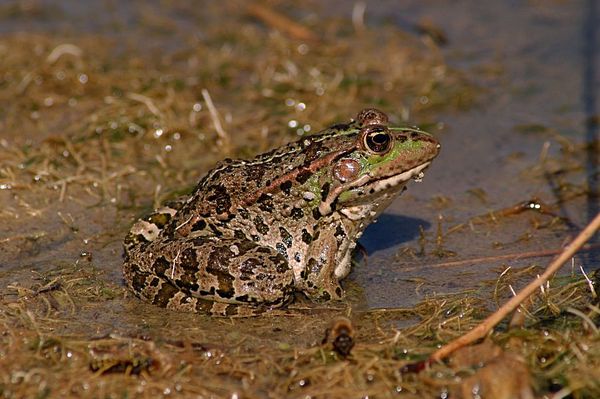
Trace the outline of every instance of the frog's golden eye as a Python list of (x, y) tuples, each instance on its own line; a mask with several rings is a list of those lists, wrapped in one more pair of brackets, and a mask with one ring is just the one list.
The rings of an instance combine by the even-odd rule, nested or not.
[(365, 127), (361, 131), (363, 148), (375, 154), (380, 155), (387, 153), (391, 148), (393, 139), (388, 130), (385, 126), (377, 125), (373, 125)]

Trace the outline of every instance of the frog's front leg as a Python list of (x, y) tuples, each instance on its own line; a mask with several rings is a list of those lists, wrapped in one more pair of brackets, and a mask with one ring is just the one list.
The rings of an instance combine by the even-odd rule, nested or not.
[(204, 309), (203, 301), (237, 304), (262, 304), (272, 306), (280, 306), (290, 299), (294, 286), (293, 272), (285, 258), (273, 248), (259, 245), (249, 240), (206, 237), (197, 237), (180, 240), (158, 239), (147, 244), (143, 251), (130, 251), (124, 263), (125, 280), (135, 294), (155, 304), (173, 309), (198, 311), (198, 307)]
[(312, 243), (306, 258), (305, 268), (301, 274), (302, 280), (302, 284), (296, 286), (301, 286), (304, 293), (310, 298), (314, 300), (338, 300), (343, 298), (343, 290), (340, 285), (338, 276), (335, 273), (336, 268), (340, 261), (344, 261), (340, 257), (338, 241), (334, 236), (323, 236)]

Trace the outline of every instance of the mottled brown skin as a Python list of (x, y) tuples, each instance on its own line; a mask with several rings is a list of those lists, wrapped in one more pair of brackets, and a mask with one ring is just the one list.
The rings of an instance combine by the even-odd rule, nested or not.
[(363, 230), (399, 193), (408, 179), (417, 177), (438, 153), (439, 143), (428, 134), (411, 129), (389, 129), (387, 115), (374, 109), (362, 110), (354, 123), (334, 126), (316, 135), (306, 137), (250, 160), (226, 160), (219, 164), (202, 179), (190, 196), (157, 211), (134, 225), (125, 241), (124, 277), (131, 290), (142, 299), (167, 308), (226, 315), (237, 311), (229, 304), (274, 307), (283, 305), (291, 299), (294, 292), (301, 292), (316, 300), (340, 299), (344, 294), (338, 282), (350, 271), (350, 254)]

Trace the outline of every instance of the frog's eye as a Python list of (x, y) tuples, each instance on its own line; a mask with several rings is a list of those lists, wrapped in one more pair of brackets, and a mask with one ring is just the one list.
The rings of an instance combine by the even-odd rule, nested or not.
[(365, 149), (375, 154), (380, 155), (385, 154), (392, 146), (392, 137), (386, 127), (379, 125), (374, 125), (365, 127), (361, 130), (362, 140), (362, 144)]

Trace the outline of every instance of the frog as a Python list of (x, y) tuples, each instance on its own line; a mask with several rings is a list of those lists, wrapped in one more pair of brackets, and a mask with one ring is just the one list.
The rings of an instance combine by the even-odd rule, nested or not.
[(345, 294), (340, 282), (351, 272), (353, 250), (364, 231), (405, 188), (410, 180), (421, 181), (425, 171), (440, 151), (440, 142), (430, 134), (414, 127), (391, 127), (387, 114), (374, 108), (366, 108), (347, 123), (338, 124), (250, 159), (226, 159), (219, 163), (202, 178), (189, 195), (167, 203), (133, 224), (124, 241), (123, 277), (126, 285), (140, 299), (168, 309), (224, 316), (253, 313), (251, 309), (274, 309), (284, 307), (300, 294), (316, 302), (341, 300)]

